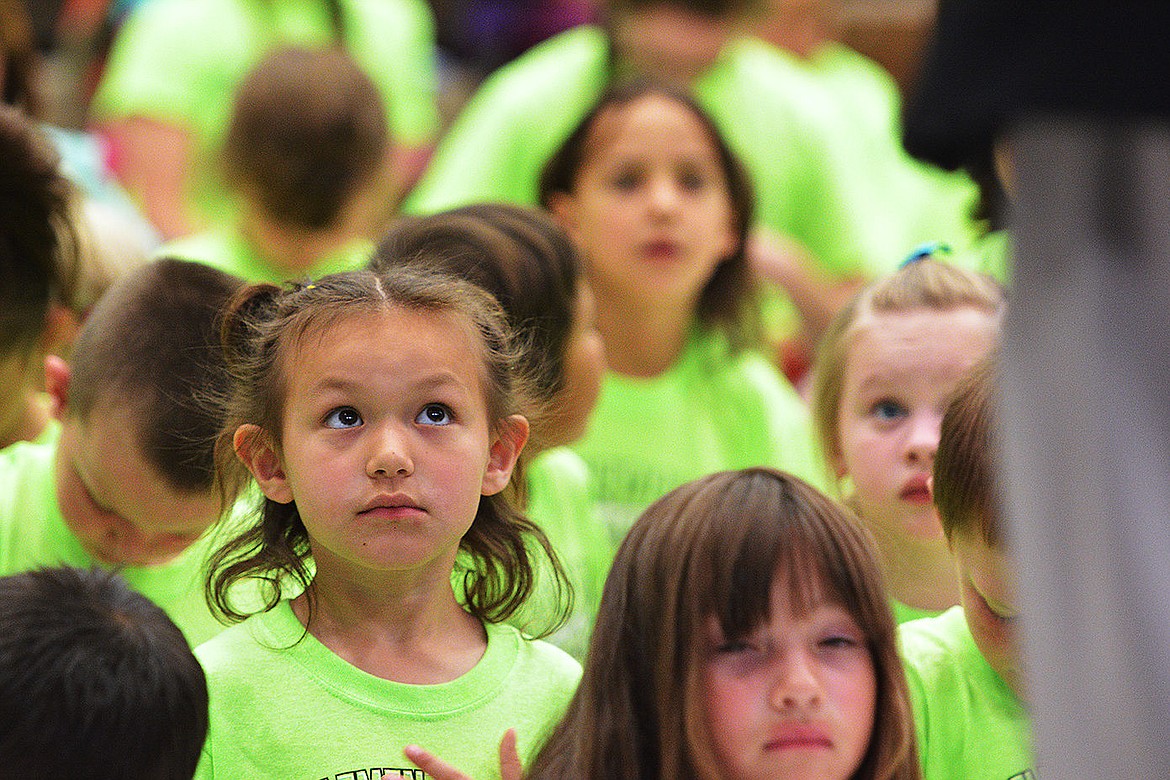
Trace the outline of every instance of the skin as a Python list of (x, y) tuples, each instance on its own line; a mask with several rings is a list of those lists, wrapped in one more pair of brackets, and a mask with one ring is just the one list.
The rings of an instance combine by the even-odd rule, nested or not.
[(851, 777), (863, 759), (871, 737), (876, 709), (877, 686), (874, 662), (864, 634), (844, 606), (822, 601), (804, 615), (794, 614), (784, 579), (777, 577), (772, 587), (770, 619), (744, 638), (725, 638), (715, 617), (708, 622), (708, 655), (703, 661), (702, 688), (706, 720), (714, 754), (723, 780), (845, 780)]
[(1015, 567), (1004, 551), (987, 544), (973, 528), (954, 532), (951, 545), (960, 586), (964, 614), (977, 647), (988, 663), (1021, 699), (1026, 699), (1018, 649)]
[(312, 622), (303, 596), (292, 605), (311, 633), (341, 657), (371, 674), (400, 682), (433, 684), (450, 681), (472, 669), (487, 648), (483, 626), (457, 604), (449, 581), (460, 541), (474, 522), (481, 497), (496, 494), (506, 486), (529, 429), (518, 414), (495, 422), (488, 417), (482, 348), (469, 322), (452, 314), (394, 309), (358, 314), (305, 334), (289, 357), (291, 366), (279, 445), (254, 426), (242, 426), (236, 435), (236, 448), (268, 498), (281, 503), (295, 502), (308, 534), (316, 566)]
[(64, 418), (56, 456), (56, 494), (63, 520), (88, 552), (106, 565), (158, 566), (175, 558), (197, 540), (220, 516), (220, 501), (216, 491), (195, 492), (174, 490), (146, 459), (136, 441), (137, 417), (133, 409), (121, 404), (98, 404), (84, 421), (69, 413)]
[(705, 16), (665, 2), (657, 5), (623, 13), (614, 29), (615, 47), (624, 66), (633, 72), (659, 81), (687, 87), (713, 65), (723, 48), (739, 28), (739, 21), (733, 18)]
[(941, 609), (958, 602), (958, 594), (940, 521), (932, 501), (930, 480), (944, 409), (960, 378), (993, 347), (997, 332), (993, 317), (969, 306), (947, 311), (917, 310), (906, 312), (869, 314), (857, 323), (845, 366), (837, 424), (839, 448), (833, 460), (839, 477), (851, 478), (860, 515), (875, 533), (894, 597), (916, 607)]
[(573, 327), (565, 343), (563, 362), (563, 385), (551, 403), (551, 413), (544, 426), (546, 447), (571, 444), (583, 435), (599, 394), (606, 365), (604, 344), (596, 326), (596, 304), (588, 283), (583, 280), (578, 284), (578, 297), (575, 307)]
[(631, 376), (653, 376), (668, 368), (682, 351), (701, 292), (717, 265), (733, 253), (737, 242), (728, 187), (712, 139), (689, 109), (664, 96), (651, 94), (601, 112), (587, 138), (585, 159), (570, 194), (558, 194), (549, 205), (582, 252), (598, 304), (598, 322), (612, 370)]

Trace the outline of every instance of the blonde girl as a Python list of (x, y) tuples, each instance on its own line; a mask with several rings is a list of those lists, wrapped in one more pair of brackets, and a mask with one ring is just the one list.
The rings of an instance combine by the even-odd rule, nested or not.
[(1005, 301), (1001, 286), (990, 278), (928, 258), (913, 261), (866, 287), (839, 313), (822, 340), (814, 370), (812, 405), (814, 424), (829, 465), (851, 505), (875, 534), (897, 622), (938, 613), (959, 602), (959, 588), (933, 499), (930, 478), (945, 406), (963, 374), (989, 352), (998, 340)]

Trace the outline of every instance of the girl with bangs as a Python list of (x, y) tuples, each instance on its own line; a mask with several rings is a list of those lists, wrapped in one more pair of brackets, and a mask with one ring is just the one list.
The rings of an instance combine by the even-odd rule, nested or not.
[[(651, 506), (638, 520), (622, 544), (607, 581), (582, 680), (565, 716), (526, 773), (525, 778), (699, 778), (710, 780), (919, 780), (909, 698), (895, 643), (895, 631), (872, 539), (847, 510), (795, 477), (765, 467), (712, 474), (679, 487)], [(430, 756), (409, 748), (407, 753), (432, 776), (446, 780), (462, 777)]]

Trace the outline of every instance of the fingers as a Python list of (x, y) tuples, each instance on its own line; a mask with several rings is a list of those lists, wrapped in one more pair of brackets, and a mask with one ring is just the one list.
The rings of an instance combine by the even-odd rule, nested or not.
[(511, 728), (505, 732), (501, 741), (499, 750), (500, 766), (502, 780), (522, 780), (522, 767), (517, 747), (517, 737), (515, 729)]
[(469, 777), (450, 765), (416, 745), (409, 745), (404, 748), (405, 756), (435, 780), (470, 780)]

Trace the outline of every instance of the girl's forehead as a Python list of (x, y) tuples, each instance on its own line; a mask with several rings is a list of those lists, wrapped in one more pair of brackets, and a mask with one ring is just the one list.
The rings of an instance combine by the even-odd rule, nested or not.
[(650, 137), (665, 145), (676, 139), (663, 137), (663, 130), (672, 135), (678, 135), (680, 130), (695, 130), (704, 144), (714, 150), (714, 145), (700, 119), (689, 106), (666, 94), (650, 92), (625, 101), (608, 105), (597, 114), (586, 136), (583, 163), (587, 164), (593, 159), (611, 150), (615, 142), (639, 135)]

